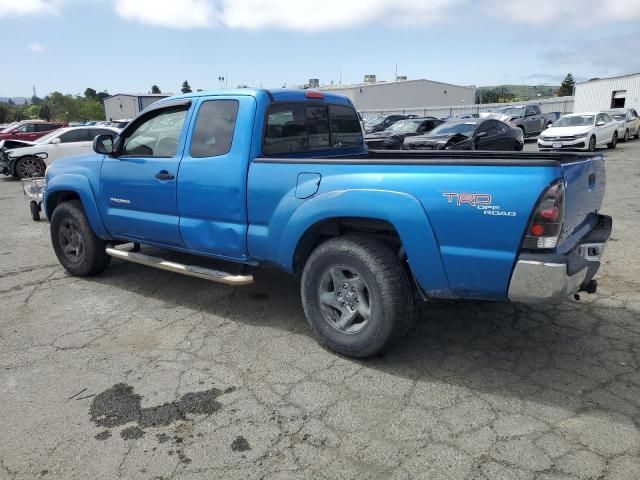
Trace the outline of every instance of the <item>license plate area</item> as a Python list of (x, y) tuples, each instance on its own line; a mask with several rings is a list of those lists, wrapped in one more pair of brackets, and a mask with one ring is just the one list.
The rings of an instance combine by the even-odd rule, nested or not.
[(562, 148), (562, 143), (560, 142), (553, 142), (552, 146), (554, 147), (552, 148)]

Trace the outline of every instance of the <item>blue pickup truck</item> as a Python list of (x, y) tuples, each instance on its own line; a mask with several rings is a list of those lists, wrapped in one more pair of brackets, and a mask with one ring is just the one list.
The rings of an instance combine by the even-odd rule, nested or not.
[[(611, 230), (611, 218), (599, 213), (605, 189), (605, 165), (601, 154), (494, 152), (367, 151), (358, 116), (348, 98), (316, 91), (244, 90), (201, 92), (164, 99), (147, 108), (115, 138), (104, 134), (93, 139), (94, 154), (58, 160), (47, 169), (44, 201), (53, 247), (62, 266), (72, 275), (87, 276), (103, 272), (112, 257), (232, 285), (244, 285), (253, 282), (252, 268), (271, 264), (300, 277), (302, 302), (306, 316), (318, 339), (337, 352), (354, 357), (369, 357), (403, 335), (410, 323), (415, 301), (440, 298), (479, 299), (521, 302), (554, 301), (581, 291), (594, 292), (600, 259)], [(157, 252), (185, 252), (193, 261), (178, 263)], [(216, 258), (229, 268), (214, 269), (203, 267), (202, 257)]]

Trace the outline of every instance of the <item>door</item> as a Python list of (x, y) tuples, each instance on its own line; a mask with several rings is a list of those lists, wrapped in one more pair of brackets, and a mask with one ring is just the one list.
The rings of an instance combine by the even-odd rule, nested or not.
[(609, 143), (612, 139), (614, 132), (617, 128), (617, 123), (613, 121), (611, 117), (603, 113), (599, 113), (596, 118), (596, 125), (595, 129), (596, 135), (596, 141), (598, 145)]
[(525, 107), (525, 125), (527, 133), (530, 134), (542, 131), (543, 118), (540, 109), (534, 105), (530, 105)]
[[(48, 164), (58, 159), (89, 152), (90, 151), (91, 143), (89, 136), (89, 129), (83, 128), (79, 128), (77, 129), (72, 129), (56, 137), (59, 141), (59, 143), (51, 143), (46, 146), (47, 157), (46, 162)], [(51, 140), (54, 142), (55, 138)]]
[(181, 160), (185, 142), (186, 123), (189, 116), (190, 101), (181, 100), (162, 104), (133, 121), (116, 140), (113, 155), (105, 156), (101, 172), (100, 207), (105, 226), (113, 237), (169, 246), (184, 246), (179, 231), (179, 220), (176, 200), (178, 168)]
[(208, 97), (201, 100), (196, 107), (188, 135), (191, 140), (189, 148), (185, 150), (180, 169), (177, 194), (180, 217), (180, 232), (186, 246), (192, 250), (226, 258), (243, 259), (247, 257), (246, 237), (247, 229), (246, 185), (252, 129), (255, 116), (256, 104), (254, 98), (242, 96), (225, 98)]
[(501, 145), (500, 132), (498, 128), (498, 122), (493, 120), (488, 120), (483, 122), (482, 122), (475, 132), (476, 137), (475, 148), (477, 150), (501, 150), (505, 148)]
[(13, 137), (17, 140), (30, 141), (34, 141), (39, 137), (39, 133), (36, 130), (35, 124), (28, 123), (23, 125), (13, 132)]

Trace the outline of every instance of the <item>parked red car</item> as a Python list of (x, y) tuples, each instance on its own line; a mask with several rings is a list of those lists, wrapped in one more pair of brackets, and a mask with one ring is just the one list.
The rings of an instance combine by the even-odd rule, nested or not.
[(18, 140), (31, 141), (35, 140), (56, 129), (68, 126), (68, 123), (58, 122), (51, 122), (28, 120), (29, 121), (24, 121), (0, 131), (0, 140), (11, 139)]

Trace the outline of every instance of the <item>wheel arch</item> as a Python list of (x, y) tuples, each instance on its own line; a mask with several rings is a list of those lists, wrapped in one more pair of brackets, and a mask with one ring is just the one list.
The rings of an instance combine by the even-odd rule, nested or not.
[(93, 194), (93, 191), (87, 178), (79, 175), (74, 175), (66, 174), (53, 177), (48, 183), (46, 189), (43, 201), (44, 210), (46, 217), (50, 220), (56, 207), (65, 201), (74, 200), (80, 201), (90, 224), (96, 235), (105, 240), (111, 239), (101, 220), (97, 204)]
[(356, 233), (373, 236), (396, 248), (395, 251), (402, 256), (406, 256), (413, 275), (422, 291), (428, 295), (439, 296), (448, 296), (450, 291), (449, 285), (437, 240), (426, 212), (421, 203), (414, 197), (405, 193), (374, 190), (347, 190), (338, 192), (331, 192), (311, 199), (294, 211), (279, 231), (279, 235), (270, 235), (270, 243), (278, 249), (272, 254), (276, 263), (291, 273), (299, 272), (313, 249), (323, 241), (343, 234)]

